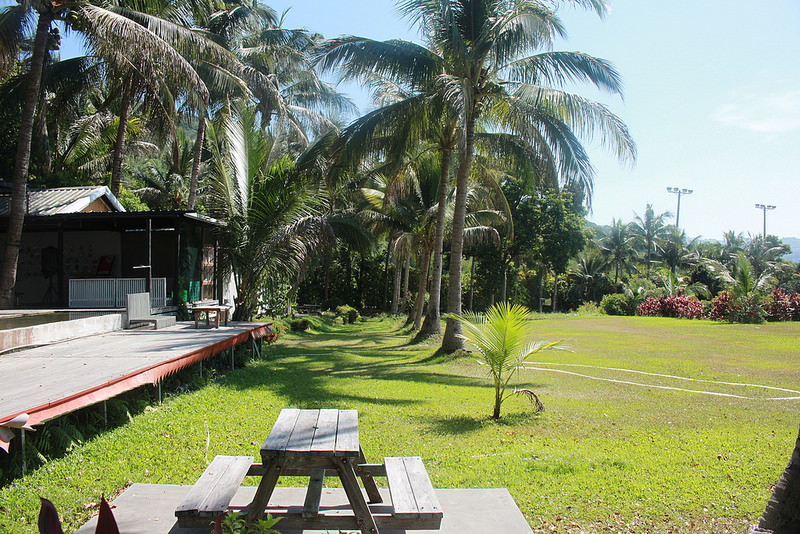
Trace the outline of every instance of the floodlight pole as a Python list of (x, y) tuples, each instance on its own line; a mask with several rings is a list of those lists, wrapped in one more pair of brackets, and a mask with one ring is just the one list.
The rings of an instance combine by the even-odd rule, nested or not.
[(776, 209), (776, 205), (771, 205), (759, 204), (755, 204), (755, 208), (762, 210), (763, 214), (763, 237), (765, 240), (767, 235), (766, 230), (766, 214), (768, 210), (772, 210)]
[(679, 222), (680, 213), (681, 197), (683, 195), (691, 195), (694, 191), (685, 188), (667, 187), (667, 192), (678, 195), (677, 196), (676, 224), (676, 228), (680, 229)]

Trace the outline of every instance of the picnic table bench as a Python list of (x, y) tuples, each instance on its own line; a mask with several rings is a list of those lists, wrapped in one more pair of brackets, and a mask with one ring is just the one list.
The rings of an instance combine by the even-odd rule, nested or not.
[[(310, 410), (286, 409), (281, 412), (261, 450), (262, 464), (253, 463), (250, 456), (217, 456), (190, 490), (175, 513), (181, 528), (208, 526), (216, 517), (228, 511), (231, 500), (245, 476), (260, 476), (261, 480), (253, 500), (247, 508), (247, 518), (250, 525), (268, 512), (281, 520), (276, 527), (282, 529), (356, 529), (365, 534), (377, 534), (382, 529), (439, 529), (443, 514), (421, 457), (387, 457), (383, 464), (368, 464), (359, 443), (356, 410)], [(309, 476), (309, 483), (304, 505), (278, 509), (267, 505), (280, 476)], [(350, 504), (350, 510), (328, 509), (319, 505), (325, 476), (338, 476)], [(386, 477), (392, 505), (381, 505), (382, 498), (373, 477)], [(369, 499), (368, 505), (357, 479), (362, 481), (364, 491)]]
[(221, 305), (215, 300), (208, 300), (204, 301), (194, 301), (188, 309), (193, 313), (193, 317), (195, 324), (195, 328), (199, 328), (199, 320), (205, 315), (206, 326), (210, 326), (210, 319), (214, 316), (215, 322), (215, 328), (219, 328), (220, 324), (220, 319), (224, 320), (224, 325), (227, 327), (230, 307), (226, 305)]

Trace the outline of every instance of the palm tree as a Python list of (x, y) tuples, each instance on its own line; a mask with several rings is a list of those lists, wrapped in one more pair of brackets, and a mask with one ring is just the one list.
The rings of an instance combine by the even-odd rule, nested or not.
[(295, 160), (290, 154), (277, 158), (273, 151), (280, 150), (258, 125), (255, 109), (242, 105), (232, 107), (233, 115), (222, 114), (208, 129), (208, 148), (212, 154), (209, 164), (211, 213), (228, 223), (222, 235), (222, 265), (224, 270), (233, 274), (237, 289), (235, 320), (249, 320), (256, 311), (263, 288), (269, 282), (292, 282), (308, 260), (320, 234), (318, 214), (323, 210), (320, 186), (306, 177), (319, 155), (315, 146)]
[(588, 253), (584, 252), (577, 258), (575, 267), (569, 271), (569, 276), (577, 285), (586, 300), (596, 302), (596, 289), (598, 284), (605, 276), (605, 272), (607, 268), (607, 263), (604, 257), (598, 253)]
[(609, 262), (613, 264), (615, 273), (614, 284), (618, 283), (620, 271), (627, 272), (629, 276), (635, 268), (634, 262), (636, 255), (634, 244), (635, 238), (631, 231), (629, 224), (625, 224), (620, 220), (614, 218), (607, 234), (600, 239), (599, 244), (600, 251), (603, 256), (607, 258)]
[(637, 243), (644, 249), (646, 277), (649, 279), (650, 273), (650, 268), (653, 262), (653, 255), (658, 253), (661, 249), (661, 241), (667, 235), (668, 229), (664, 219), (672, 216), (669, 212), (665, 212), (655, 215), (652, 204), (648, 203), (643, 216), (635, 215), (631, 229), (636, 238)]
[(661, 251), (660, 256), (667, 265), (672, 273), (675, 274), (678, 268), (693, 264), (698, 261), (700, 255), (696, 252), (699, 237), (695, 237), (691, 241), (687, 242), (685, 231), (672, 226), (668, 226), (661, 244)]
[(514, 374), (530, 356), (542, 350), (555, 347), (558, 342), (535, 341), (531, 338), (530, 329), (531, 315), (529, 310), (522, 306), (501, 301), (491, 308), (485, 315), (469, 312), (462, 315), (447, 314), (446, 318), (459, 322), (463, 327), (464, 333), (460, 336), (476, 349), (480, 355), (479, 363), (487, 366), (494, 385), (494, 401), (492, 419), (499, 419), (501, 414), (501, 405), (510, 396), (520, 394), (528, 396), (540, 410), (545, 408), (534, 392), (528, 389), (515, 389), (511, 394), (506, 394), (507, 387)]
[[(461, 312), (461, 274), (467, 183), (472, 167), (476, 127), (482, 116), (509, 132), (521, 136), (534, 147), (548, 168), (556, 169), (564, 182), (573, 181), (584, 183), (587, 191), (591, 189), (591, 168), (585, 153), (573, 132), (591, 133), (599, 129), (621, 158), (634, 157), (634, 145), (621, 121), (604, 107), (576, 96), (545, 86), (568, 81), (588, 81), (613, 93), (621, 93), (619, 76), (607, 62), (579, 53), (550, 52), (530, 53), (550, 47), (555, 35), (563, 35), (563, 28), (553, 12), (541, 2), (493, 0), (451, 0), (436, 2), (421, 0), (404, 0), (399, 9), (420, 27), (430, 50), (436, 52), (436, 83), (445, 99), (458, 114), (461, 125), (461, 155), (457, 171), (448, 296), (448, 310), (453, 318)], [(443, 351), (453, 351), (464, 346), (459, 336), (460, 323), (451, 317), (448, 321), (442, 344)], [(594, 9), (599, 15), (605, 11), (605, 3), (593, 0), (577, 0), (574, 4)]]
[(772, 269), (768, 269), (758, 274), (743, 252), (739, 251), (730, 269), (726, 265), (714, 260), (707, 260), (703, 263), (715, 277), (727, 286), (735, 299), (748, 299), (753, 296), (761, 295), (768, 292), (774, 280)]

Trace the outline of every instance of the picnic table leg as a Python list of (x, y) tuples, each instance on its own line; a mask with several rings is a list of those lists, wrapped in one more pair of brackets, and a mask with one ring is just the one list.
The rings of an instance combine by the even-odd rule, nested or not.
[(193, 313), (195, 325), (196, 330), (198, 327), (199, 329), (199, 312), (195, 310)]
[[(369, 498), (369, 503), (379, 503), (383, 502), (379, 491), (373, 476), (369, 473), (365, 473), (361, 472), (360, 466), (356, 466), (355, 471), (361, 479), (365, 490)], [(359, 445), (359, 464), (363, 464), (367, 463), (365, 455), (362, 448)]]
[(314, 469), (310, 477), (309, 484), (304, 504), (302, 515), (303, 519), (314, 519), (318, 516), (321, 497), (321, 493), (324, 481), (325, 473), (325, 469)]
[(281, 462), (276, 458), (271, 460), (266, 466), (266, 470), (257, 489), (253, 500), (247, 507), (246, 531), (248, 532), (264, 514), (271, 496), (275, 488), (277, 481), (280, 476)]
[(351, 459), (344, 457), (336, 457), (334, 460), (336, 463), (341, 482), (357, 520), (358, 527), (362, 534), (378, 534), (379, 532), (372, 515), (359, 486)]
[(215, 328), (217, 328), (218, 329), (220, 325), (220, 315), (219, 311), (216, 311), (215, 314)]
[(207, 310), (203, 313), (205, 313), (206, 325), (208, 328), (210, 325), (210, 318), (209, 311)]

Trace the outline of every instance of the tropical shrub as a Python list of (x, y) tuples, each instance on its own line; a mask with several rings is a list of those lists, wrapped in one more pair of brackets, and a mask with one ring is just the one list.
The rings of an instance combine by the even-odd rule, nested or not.
[(755, 295), (743, 296), (737, 299), (733, 297), (731, 293), (727, 291), (723, 291), (718, 297), (713, 300), (711, 312), (709, 314), (709, 318), (716, 320), (734, 323), (759, 324), (765, 322), (766, 313), (761, 304), (761, 299)]
[(512, 395), (522, 394), (528, 397), (538, 410), (543, 410), (544, 406), (534, 392), (529, 389), (516, 389), (506, 395), (506, 389), (511, 378), (528, 357), (542, 350), (555, 347), (557, 342), (536, 341), (531, 337), (530, 325), (532, 317), (530, 310), (523, 306), (501, 301), (484, 314), (477, 314), (470, 312), (459, 315), (446, 313), (445, 318), (456, 320), (462, 325), (463, 332), (460, 337), (477, 350), (481, 356), (479, 363), (488, 367), (495, 391), (492, 418), (499, 419), (502, 402)]
[(296, 319), (290, 322), (290, 329), (293, 331), (305, 331), (309, 329), (310, 325), (310, 321), (304, 317), (300, 319)]
[(800, 320), (800, 293), (787, 293), (779, 289), (774, 289), (766, 306), (767, 321), (796, 321)]
[(342, 317), (343, 323), (347, 324), (350, 323), (350, 324), (354, 323), (358, 320), (360, 316), (358, 311), (354, 308), (348, 305), (344, 305), (336, 307), (336, 312), (337, 316)]
[(613, 294), (608, 294), (603, 297), (601, 301), (600, 306), (605, 313), (609, 315), (622, 316), (631, 316), (635, 314), (636, 310), (636, 300), (624, 294), (618, 293)]
[(703, 305), (698, 299), (684, 295), (677, 295), (679, 296), (663, 297), (658, 299), (650, 297), (640, 304), (637, 310), (637, 314), (641, 316), (655, 316), (681, 318), (694, 319), (703, 317)]

